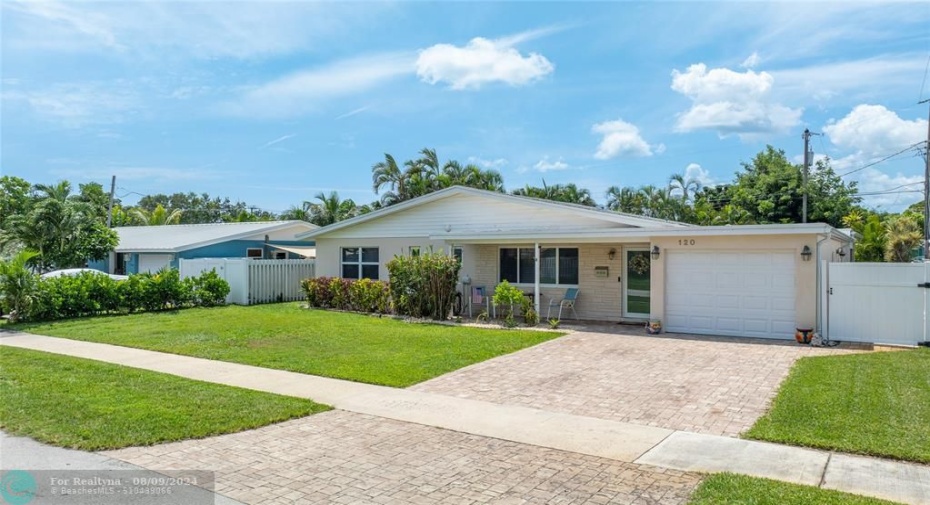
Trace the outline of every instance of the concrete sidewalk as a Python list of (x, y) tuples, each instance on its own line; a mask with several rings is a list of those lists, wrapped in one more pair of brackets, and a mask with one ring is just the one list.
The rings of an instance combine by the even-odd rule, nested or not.
[(715, 472), (725, 471), (839, 490), (907, 503), (930, 504), (930, 467), (920, 465), (845, 455), (794, 447), (665, 429), (534, 409), (352, 382), (264, 368), (117, 346), (19, 333), (1, 332), (0, 344), (91, 359), (182, 376), (187, 378), (310, 399), (348, 411), (577, 453), (686, 471)]

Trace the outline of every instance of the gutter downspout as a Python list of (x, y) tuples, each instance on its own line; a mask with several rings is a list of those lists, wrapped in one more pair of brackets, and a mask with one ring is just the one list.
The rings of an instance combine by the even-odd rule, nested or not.
[(816, 299), (815, 332), (823, 337), (822, 328), (823, 324), (822, 311), (824, 300), (823, 301), (822, 276), (822, 263), (820, 254), (821, 250), (821, 244), (830, 238), (829, 234), (824, 235), (818, 235), (819, 239), (816, 243), (816, 286), (817, 294)]
[(534, 276), (534, 304), (537, 315), (540, 315), (540, 245), (537, 241), (534, 248), (534, 267), (535, 271)]

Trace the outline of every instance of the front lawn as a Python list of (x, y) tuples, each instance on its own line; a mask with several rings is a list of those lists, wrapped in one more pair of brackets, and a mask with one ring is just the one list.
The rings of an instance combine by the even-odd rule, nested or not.
[(891, 505), (892, 502), (809, 486), (793, 484), (766, 479), (726, 473), (710, 475), (699, 486), (692, 496), (689, 505), (809, 505)]
[(196, 381), (175, 376), (83, 359), (5, 346), (0, 351), (0, 427), (9, 434), (27, 436), (49, 444), (87, 450), (111, 449), (210, 436), (250, 429), (327, 410), (329, 407), (306, 400)]
[(19, 324), (16, 329), (33, 333), (134, 347), (383, 385), (405, 387), (489, 358), (509, 353), (558, 337), (560, 333), (516, 330), (493, 330), (478, 328), (406, 323), (393, 319), (346, 313), (301, 309), (296, 302), (245, 307), (235, 306), (122, 316), (91, 318), (40, 324)]
[(930, 348), (904, 351), (880, 352), (839, 356), (801, 358), (779, 390), (770, 410), (745, 434), (747, 438), (907, 460), (930, 464)]

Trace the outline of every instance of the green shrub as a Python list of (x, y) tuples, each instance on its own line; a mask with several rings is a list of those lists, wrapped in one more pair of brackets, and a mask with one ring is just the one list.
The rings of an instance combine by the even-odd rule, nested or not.
[(165, 269), (155, 274), (134, 274), (124, 281), (115, 281), (108, 276), (87, 272), (72, 276), (62, 276), (38, 280), (27, 319), (34, 321), (64, 319), (105, 314), (178, 309), (193, 306), (213, 306), (223, 304), (230, 289), (228, 283), (213, 271), (182, 280), (176, 269)]
[(35, 297), (38, 280), (38, 276), (27, 267), (27, 263), (39, 254), (31, 251), (22, 251), (10, 260), (0, 262), (0, 300), (4, 309), (9, 315), (10, 322), (15, 322), (19, 319), (27, 316)]
[(209, 307), (223, 305), (230, 291), (230, 287), (228, 282), (216, 273), (215, 269), (211, 269), (210, 271), (204, 272), (198, 277), (191, 277), (185, 280), (191, 281), (192, 304), (200, 306)]
[(447, 255), (441, 252), (422, 253), (417, 256), (397, 256), (388, 262), (386, 266), (389, 272), (391, 297), (395, 312), (399, 314), (415, 317), (427, 317), (437, 320), (445, 320), (451, 312), (454, 300), (460, 267), (460, 262), (453, 256)]
[(515, 305), (520, 305), (524, 302), (525, 297), (522, 291), (509, 283), (508, 281), (504, 280), (495, 288), (495, 292), (493, 296), (493, 303), (498, 307), (503, 309), (502, 315), (505, 319), (508, 317), (513, 318), (513, 309)]
[(391, 312), (390, 291), (387, 283), (382, 281), (376, 281), (369, 279), (353, 280), (331, 277), (308, 278), (301, 282), (301, 286), (307, 299), (308, 306), (312, 308), (330, 308), (334, 309), (385, 314)]

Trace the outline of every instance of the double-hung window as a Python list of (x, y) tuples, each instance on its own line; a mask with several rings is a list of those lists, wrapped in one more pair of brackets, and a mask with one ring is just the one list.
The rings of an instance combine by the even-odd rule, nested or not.
[[(578, 285), (579, 257), (578, 248), (542, 248), (540, 252), (540, 284), (553, 285)], [(535, 283), (535, 261), (533, 248), (500, 248), (500, 254), (499, 269), (501, 281), (506, 280), (511, 283), (526, 284)]]
[(342, 277), (348, 279), (357, 279), (366, 278), (376, 280), (379, 278), (379, 249), (376, 247), (346, 247), (341, 249), (341, 265)]

